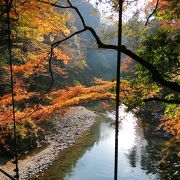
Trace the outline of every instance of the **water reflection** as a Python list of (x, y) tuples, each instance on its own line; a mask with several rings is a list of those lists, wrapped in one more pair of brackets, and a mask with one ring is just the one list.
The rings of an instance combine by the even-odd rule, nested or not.
[[(67, 150), (62, 152), (58, 159), (42, 174), (40, 176), (38, 179), (39, 180), (64, 180), (64, 177), (68, 174), (73, 173), (75, 167), (78, 165), (81, 170), (81, 168), (78, 164), (78, 159), (92, 150), (93, 147), (98, 145), (98, 143), (101, 138), (100, 139), (101, 133), (100, 135), (101, 129), (100, 123), (98, 120), (97, 123), (92, 127), (91, 132), (87, 135), (79, 139), (75, 145)], [(33, 179), (33, 178), (30, 180), (34, 180), (37, 178)]]
[[(120, 116), (119, 133), (119, 150), (124, 151), (122, 152), (127, 152), (135, 145), (136, 139), (136, 129), (137, 121), (136, 117), (134, 117), (133, 113), (129, 113), (125, 112), (125, 108), (126, 107), (122, 106), (120, 108)], [(113, 112), (111, 113), (109, 113), (106, 115), (114, 120), (115, 118), (115, 116)], [(114, 138), (115, 137), (112, 137), (112, 142)]]
[[(81, 141), (81, 144), (77, 145), (68, 152), (65, 153), (66, 157), (61, 158), (55, 162), (51, 168), (45, 172), (45, 175), (40, 179), (54, 179), (58, 180), (62, 179), (67, 180), (113, 180), (114, 156), (114, 126), (111, 125), (114, 120), (114, 113), (112, 112), (107, 114), (103, 118), (102, 122), (97, 124), (92, 130), (91, 134), (84, 141)], [(157, 142), (154, 140), (148, 140), (148, 141), (144, 138), (143, 131), (138, 125), (138, 120), (133, 113), (129, 113), (125, 112), (125, 107), (121, 105), (120, 111), (120, 115), (119, 142), (119, 179), (124, 180), (152, 180), (159, 179), (157, 174), (156, 159), (154, 155), (154, 146)], [(74, 154), (74, 158), (70, 158)]]
[(133, 147), (131, 151), (128, 155), (129, 161), (130, 166), (132, 167), (136, 167), (137, 157), (137, 148), (135, 147)]

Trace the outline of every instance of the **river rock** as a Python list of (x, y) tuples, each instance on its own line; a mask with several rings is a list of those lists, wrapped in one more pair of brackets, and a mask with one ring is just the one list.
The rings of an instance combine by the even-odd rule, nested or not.
[[(81, 106), (76, 106), (78, 107), (70, 107), (67, 111), (63, 116), (57, 115), (47, 121), (53, 125), (53, 130), (52, 132), (47, 134), (45, 139), (48, 145), (48, 147), (32, 156), (28, 156), (28, 153), (24, 160), (19, 161), (19, 168), (20, 180), (25, 180), (32, 177), (38, 177), (38, 174), (41, 173), (51, 165), (52, 165), (53, 161), (60, 155), (60, 152), (72, 146), (79, 137), (85, 132), (94, 124), (96, 115), (95, 113)], [(1, 168), (8, 172), (9, 172), (11, 175), (13, 171), (13, 167), (12, 163), (8, 162), (0, 168)], [(0, 174), (0, 180), (2, 179), (4, 180), (9, 179)]]

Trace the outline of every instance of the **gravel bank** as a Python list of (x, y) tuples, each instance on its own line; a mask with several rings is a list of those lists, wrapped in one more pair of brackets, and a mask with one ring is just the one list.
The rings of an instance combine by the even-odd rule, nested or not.
[[(71, 147), (75, 143), (76, 139), (80, 137), (84, 132), (88, 131), (95, 121), (96, 114), (94, 112), (90, 111), (83, 107), (79, 106), (75, 107), (70, 107), (63, 117), (59, 115), (55, 115), (52, 120), (47, 120), (53, 124), (53, 132), (46, 136), (46, 142), (48, 143), (48, 147), (40, 152), (32, 156), (27, 156), (24, 160), (20, 160), (19, 162), (20, 176), (20, 180), (24, 180), (29, 178), (32, 177), (37, 177), (37, 174), (48, 168), (57, 157), (60, 153), (62, 151), (67, 148)], [(9, 162), (2, 166), (1, 168), (7, 171), (8, 172), (12, 172), (12, 164)], [(9, 178), (3, 177), (1, 173), (0, 176), (0, 180), (5, 180)]]

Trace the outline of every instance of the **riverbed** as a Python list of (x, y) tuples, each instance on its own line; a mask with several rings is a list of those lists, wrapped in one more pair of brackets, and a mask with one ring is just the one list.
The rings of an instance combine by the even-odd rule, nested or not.
[[(114, 115), (114, 111), (104, 113), (104, 114), (100, 116), (95, 124), (87, 135), (79, 139), (76, 145), (61, 154), (57, 160), (55, 160), (51, 167), (48, 168), (44, 173), (40, 175), (39, 180), (107, 180), (113, 180), (114, 164), (114, 126), (113, 124), (115, 116)], [(158, 172), (157, 163), (157, 159), (158, 153), (155, 153), (157, 149), (162, 147), (161, 139), (151, 138), (153, 139), (146, 139), (144, 136), (143, 128), (139, 125), (141, 120), (136, 117), (133, 113), (125, 111), (125, 107), (121, 106), (119, 110), (120, 112), (119, 142), (119, 169), (118, 171), (120, 180), (155, 180), (160, 179)]]
[[(90, 111), (85, 108), (81, 106), (77, 106), (75, 107), (71, 107), (67, 110), (63, 116), (58, 112), (44, 122), (46, 127), (45, 132), (46, 130), (46, 136), (44, 141), (46, 142), (46, 146), (27, 153), (24, 157), (20, 156), (18, 165), (19, 167), (20, 180), (29, 179), (33, 177), (38, 178), (38, 174), (42, 172), (50, 166), (55, 159), (57, 159), (58, 155), (65, 151), (65, 149), (71, 148), (80, 137), (85, 135), (93, 124), (94, 124), (96, 115), (93, 111)], [(12, 164), (12, 160), (0, 162), (0, 168), (12, 175), (14, 174), (13, 170), (15, 166)], [(1, 172), (0, 174), (0, 180), (7, 180), (10, 178), (5, 177)]]

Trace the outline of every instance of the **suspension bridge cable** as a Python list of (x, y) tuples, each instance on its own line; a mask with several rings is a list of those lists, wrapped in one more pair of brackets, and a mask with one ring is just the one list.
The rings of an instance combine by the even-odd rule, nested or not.
[(120, 50), (122, 42), (122, 12), (123, 0), (119, 0), (119, 6), (118, 8), (119, 12), (118, 29), (118, 44), (119, 50), (117, 52), (117, 63), (116, 80), (116, 110), (115, 127), (115, 153), (114, 170), (114, 180), (118, 180), (118, 140), (119, 122), (119, 114), (120, 96), (120, 76), (121, 58), (121, 52)]
[(16, 166), (14, 171), (16, 172), (15, 178), (18, 180), (19, 178), (18, 160), (18, 156), (17, 143), (17, 139), (16, 124), (15, 109), (14, 92), (13, 72), (13, 68), (12, 65), (13, 65), (12, 61), (12, 57), (11, 40), (11, 35), (10, 18), (10, 12), (12, 4), (12, 1), (14, 0), (6, 0), (6, 4), (7, 18), (7, 22), (8, 38), (8, 44), (9, 58), (10, 74), (11, 88), (12, 104), (13, 121), (13, 125), (14, 141), (14, 147), (15, 159), (14, 163), (15, 161), (15, 166)]

